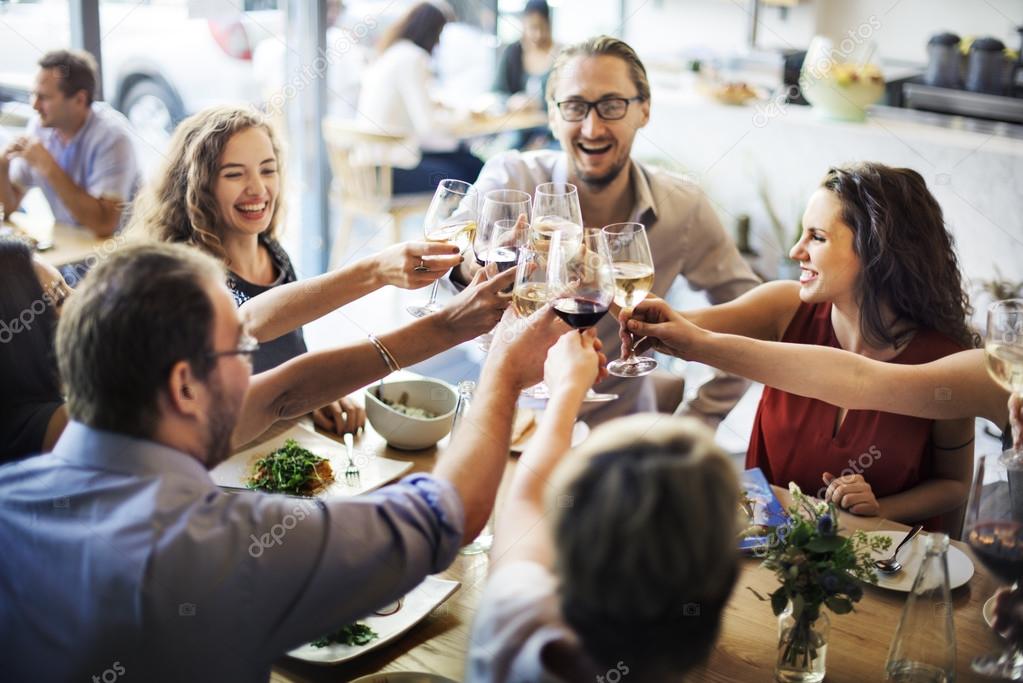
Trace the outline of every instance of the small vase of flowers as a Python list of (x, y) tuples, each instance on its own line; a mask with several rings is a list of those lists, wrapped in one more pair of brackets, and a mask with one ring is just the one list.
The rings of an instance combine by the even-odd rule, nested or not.
[(779, 618), (779, 640), (775, 674), (776, 680), (785, 683), (815, 683), (824, 680), (829, 621), (822, 606), (839, 615), (849, 613), (864, 594), (861, 583), (873, 580), (874, 572), (871, 553), (886, 551), (892, 541), (885, 537), (869, 537), (861, 530), (845, 536), (839, 534), (837, 509), (833, 503), (826, 503), (807, 497), (794, 482), (789, 484), (792, 501), (787, 522), (770, 530), (762, 553), (764, 566), (775, 573), (781, 585), (769, 596), (773, 611)]

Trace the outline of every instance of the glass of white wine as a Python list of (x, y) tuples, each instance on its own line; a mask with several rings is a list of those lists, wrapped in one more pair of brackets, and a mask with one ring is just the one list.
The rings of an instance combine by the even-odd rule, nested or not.
[[(606, 225), (602, 230), (610, 254), (615, 283), (614, 303), (620, 308), (632, 308), (644, 299), (651, 290), (654, 280), (654, 265), (645, 228), (642, 224), (633, 222)], [(607, 367), (609, 374), (621, 377), (638, 377), (648, 374), (658, 367), (657, 361), (649, 357), (635, 355), (634, 347), (627, 357), (610, 362)]]
[(577, 187), (569, 183), (549, 182), (536, 186), (533, 201), (533, 220), (531, 224), (531, 241), (533, 248), (543, 253), (547, 253), (554, 233), (563, 232), (562, 240), (568, 241), (569, 236), (576, 235), (581, 242), (582, 230), (582, 219)]
[[(987, 334), (985, 340), (985, 355), (988, 372), (995, 381), (1007, 390), (1014, 393), (1023, 393), (1023, 299), (1008, 299), (995, 302), (989, 307), (987, 317)], [(1023, 453), (1018, 454), (1023, 458)]]
[[(427, 242), (443, 242), (455, 244), (463, 254), (475, 236), (478, 210), (476, 189), (470, 184), (460, 180), (446, 179), (440, 182), (435, 192), (424, 220), (424, 235)], [(407, 312), (418, 318), (440, 311), (442, 307), (436, 300), (439, 286), (439, 278), (431, 287), (429, 300), (424, 303), (407, 307)]]
[[(525, 245), (519, 249), (515, 280), (513, 287), (512, 304), (518, 316), (524, 319), (534, 314), (546, 305), (550, 298), (547, 282), (547, 251)], [(524, 397), (541, 400), (549, 398), (549, 390), (543, 381), (538, 384), (527, 388), (521, 392)]]

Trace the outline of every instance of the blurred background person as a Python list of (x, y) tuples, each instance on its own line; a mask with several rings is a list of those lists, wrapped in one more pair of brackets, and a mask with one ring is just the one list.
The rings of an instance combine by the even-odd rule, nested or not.
[[(529, 0), (521, 14), (522, 39), (505, 47), (499, 59), (494, 87), (495, 91), (508, 95), (507, 110), (533, 109), (546, 110), (546, 104), (544, 94), (548, 77), (559, 47), (553, 42), (550, 9), (546, 0)], [(517, 147), (521, 149), (544, 144), (552, 139), (546, 127), (520, 131)]]
[(452, 127), (458, 120), (457, 112), (433, 100), (430, 93), (432, 85), (431, 56), (447, 23), (455, 18), (449, 6), (423, 2), (414, 6), (386, 32), (379, 45), (377, 56), (366, 69), (359, 98), (359, 117), (369, 129), (405, 137), (405, 144), (389, 146), (385, 161), (393, 166), (393, 192), (398, 194), (434, 191), (440, 179), (448, 178), (474, 182), (484, 164), (453, 134)]

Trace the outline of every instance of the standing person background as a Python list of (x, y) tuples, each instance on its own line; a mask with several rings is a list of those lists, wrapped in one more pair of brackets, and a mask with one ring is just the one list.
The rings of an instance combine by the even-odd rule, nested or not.
[(405, 137), (404, 144), (387, 146), (387, 160), (393, 167), (393, 193), (400, 194), (434, 191), (440, 179), (447, 178), (474, 182), (484, 163), (453, 135), (451, 128), (458, 118), (454, 111), (434, 101), (431, 96), (431, 56), (440, 39), (441, 32), (454, 15), (450, 7), (423, 1), (413, 7), (385, 33), (378, 47), (378, 53), (365, 72), (359, 99), (359, 117), (370, 129)]
[(13, 140), (0, 154), (0, 200), (7, 214), (17, 209), (29, 187), (41, 187), (57, 222), (85, 227), (99, 237), (109, 237), (120, 227), (124, 207), (131, 202), (140, 184), (140, 172), (131, 140), (128, 120), (108, 105), (94, 100), (97, 85), (96, 62), (87, 52), (59, 50), (45, 54), (40, 60), (32, 95), (32, 104), (37, 114), (30, 120), (25, 134)]

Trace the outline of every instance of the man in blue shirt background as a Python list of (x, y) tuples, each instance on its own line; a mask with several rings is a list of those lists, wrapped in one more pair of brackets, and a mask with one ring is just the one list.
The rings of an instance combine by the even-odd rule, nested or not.
[(86, 52), (61, 50), (48, 53), (40, 59), (31, 102), (38, 115), (30, 120), (25, 135), (15, 138), (0, 154), (0, 202), (8, 214), (17, 208), (30, 187), (41, 187), (57, 222), (86, 227), (99, 237), (109, 237), (119, 228), (124, 207), (131, 201), (140, 183), (139, 167), (130, 137), (130, 125), (125, 117), (104, 103), (94, 101), (97, 80), (95, 60)]

